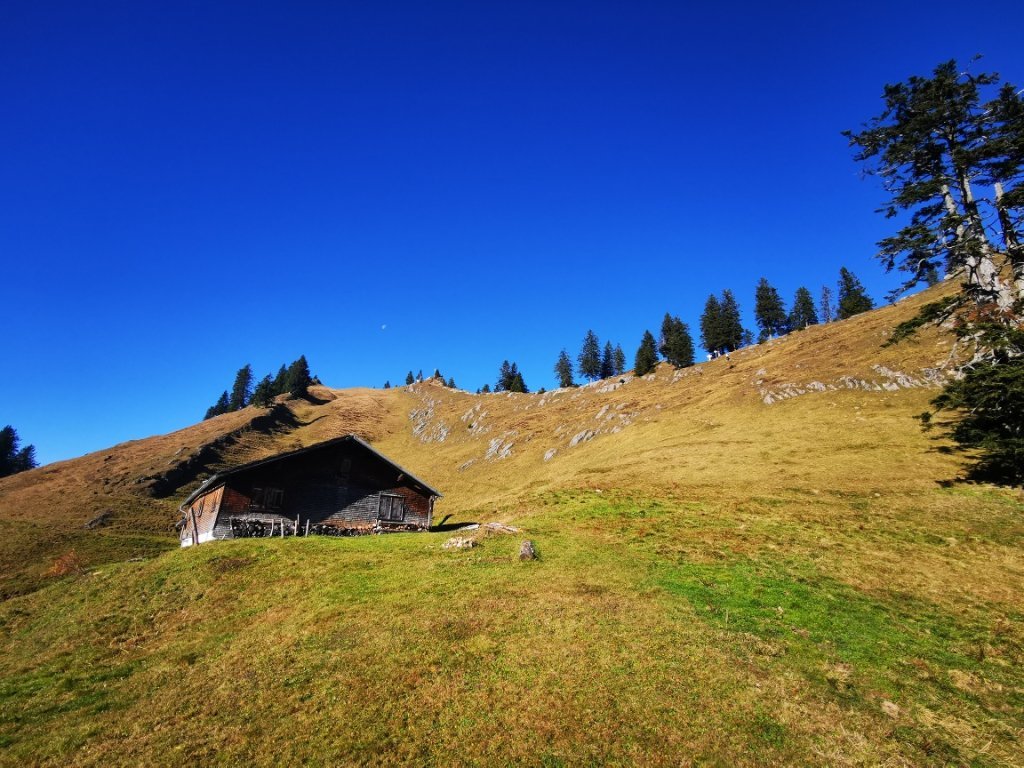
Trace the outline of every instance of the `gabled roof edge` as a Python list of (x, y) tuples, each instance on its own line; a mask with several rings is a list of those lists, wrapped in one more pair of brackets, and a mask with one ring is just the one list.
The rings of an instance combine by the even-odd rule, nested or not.
[(345, 442), (353, 442), (359, 445), (385, 462), (402, 474), (408, 479), (423, 487), (429, 494), (439, 498), (444, 497), (441, 493), (425, 482), (375, 449), (368, 443), (356, 435), (350, 434), (318, 443), (237, 466), (217, 473), (205, 480), (197, 489), (192, 492), (178, 508), (182, 513), (197, 497), (223, 483), (227, 477), (254, 468), (298, 455)]

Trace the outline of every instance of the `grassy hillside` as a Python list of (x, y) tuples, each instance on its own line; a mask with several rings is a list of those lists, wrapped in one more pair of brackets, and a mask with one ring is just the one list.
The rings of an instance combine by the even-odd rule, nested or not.
[[(1024, 497), (1016, 491), (949, 483), (961, 468), (910, 416), (924, 409), (951, 364), (952, 341), (934, 329), (896, 347), (880, 348), (895, 326), (941, 289), (889, 308), (806, 331), (677, 373), (664, 365), (655, 375), (539, 395), (470, 395), (429, 382), (393, 391), (315, 389), (316, 403), (284, 402), (268, 416), (253, 409), (0, 481), (4, 600), (0, 605), (0, 764), (410, 764), (1018, 765), (1024, 716)], [(348, 432), (358, 433), (445, 493), (436, 514), (452, 521), (504, 521), (521, 527), (521, 534), (484, 536), (467, 552), (441, 549), (450, 532), (349, 539), (248, 540), (177, 550), (171, 526), (177, 501), (216, 468)], [(60, 577), (45, 574), (72, 549), (83, 569)], [(523, 537), (536, 541), (542, 559), (521, 564), (515, 555)], [(112, 511), (108, 525), (88, 530), (81, 526), (103, 509)]]

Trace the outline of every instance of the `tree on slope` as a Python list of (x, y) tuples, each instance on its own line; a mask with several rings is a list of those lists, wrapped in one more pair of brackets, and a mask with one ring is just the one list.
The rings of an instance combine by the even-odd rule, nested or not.
[[(925, 306), (911, 323), (949, 321), (970, 359), (931, 404), (947, 416), (940, 424), (960, 449), (972, 452), (972, 477), (1019, 485), (1024, 484), (1024, 292), (1024, 252), (1021, 248), (1024, 194), (1024, 95), (1007, 84), (992, 98), (999, 76), (961, 72), (954, 61), (939, 65), (930, 77), (914, 77), (884, 89), (885, 110), (863, 127), (860, 133), (847, 132), (851, 145), (858, 149), (856, 159), (869, 165), (869, 173), (880, 176), (891, 199), (882, 210), (888, 217), (901, 216), (906, 224), (893, 235), (879, 242), (880, 256), (887, 269), (898, 268), (909, 275), (902, 288), (935, 279), (940, 269), (963, 278), (959, 295)], [(933, 423), (931, 412), (921, 415), (927, 426)]]
[(296, 397), (306, 397), (308, 388), (312, 382), (308, 364), (304, 355), (302, 355), (287, 368), (286, 383), (287, 392)]
[(720, 304), (720, 323), (722, 347), (722, 351), (729, 352), (739, 349), (749, 335), (742, 327), (739, 306), (731, 290), (725, 289), (722, 293)]
[(274, 398), (273, 387), (273, 380), (269, 374), (258, 382), (253, 391), (250, 403), (257, 407), (266, 407), (270, 405)]
[(799, 287), (795, 294), (788, 322), (790, 328), (796, 330), (805, 328), (818, 323), (818, 317), (816, 312), (813, 298), (809, 290), (805, 287)]
[(554, 370), (560, 388), (574, 387), (575, 385), (573, 378), (573, 369), (571, 361), (565, 349), (563, 349), (560, 353), (555, 365)]
[(227, 413), (231, 410), (228, 392), (225, 390), (214, 405), (207, 409), (204, 420)]
[(248, 405), (252, 396), (252, 387), (253, 375), (251, 365), (247, 364), (237, 372), (233, 386), (229, 398), (229, 409), (233, 411), (241, 409)]
[(614, 362), (615, 374), (620, 376), (625, 372), (626, 360), (625, 354), (620, 344), (616, 344), (613, 357), (614, 357)]
[(614, 350), (609, 340), (604, 347), (601, 360), (600, 373), (600, 378), (604, 379), (615, 375)]
[(831, 287), (822, 285), (820, 301), (820, 321), (827, 324), (835, 320), (834, 316), (833, 293)]
[(410, 370), (407, 374), (405, 381), (406, 386), (411, 385), (415, 382), (415, 378), (413, 374)]
[(283, 364), (282, 364), (272, 382), (272, 393), (275, 396), (287, 393), (288, 389), (287, 384), (287, 367)]
[(578, 369), (580, 376), (595, 381), (601, 377), (601, 352), (598, 337), (592, 330), (588, 330), (583, 342), (578, 358)]
[(37, 464), (35, 457), (35, 445), (20, 446), (20, 439), (15, 429), (10, 424), (0, 429), (0, 478), (34, 468)]
[[(1024, 154), (1020, 139), (1024, 131), (1024, 97), (1009, 85), (987, 102), (983, 98), (998, 85), (998, 74), (962, 72), (954, 60), (938, 65), (930, 77), (911, 76), (905, 82), (884, 86), (884, 110), (856, 132), (844, 132), (868, 174), (880, 177), (890, 197), (882, 210), (889, 219), (903, 215), (906, 222), (895, 234), (879, 242), (879, 256), (888, 271), (896, 267), (908, 275), (900, 291), (909, 289), (940, 269), (965, 276), (965, 295), (977, 304), (993, 305), (1004, 313), (1024, 297), (1024, 255), (1019, 247), (1024, 194), (1020, 181)], [(1015, 283), (1008, 286), (1000, 275), (1001, 265), (1009, 262)], [(987, 218), (995, 218), (1000, 226), (990, 233), (985, 224)]]
[(782, 301), (777, 289), (770, 285), (765, 277), (761, 277), (755, 292), (755, 319), (760, 329), (758, 341), (763, 342), (769, 338), (783, 334), (788, 331), (787, 324), (788, 318)]
[(678, 368), (692, 365), (694, 361), (694, 346), (688, 327), (678, 316), (674, 317), (666, 312), (662, 324), (658, 350), (667, 362)]
[(642, 340), (635, 356), (635, 361), (634, 372), (636, 376), (643, 376), (651, 372), (656, 368), (658, 361), (658, 354), (654, 337), (649, 331), (645, 331)]
[(722, 333), (721, 328), (722, 320), (721, 306), (717, 298), (713, 294), (708, 297), (700, 322), (702, 346), (709, 353), (714, 353), (720, 350), (722, 346)]
[(837, 317), (841, 320), (874, 308), (874, 303), (867, 295), (863, 286), (853, 273), (842, 266), (840, 273), (840, 277), (838, 285), (838, 298)]

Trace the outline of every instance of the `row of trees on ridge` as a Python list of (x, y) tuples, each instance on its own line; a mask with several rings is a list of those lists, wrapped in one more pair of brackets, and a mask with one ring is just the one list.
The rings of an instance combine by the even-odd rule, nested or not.
[(214, 405), (207, 409), (204, 420), (223, 414), (243, 409), (250, 404), (259, 407), (268, 407), (278, 395), (289, 394), (296, 397), (306, 397), (310, 384), (319, 383), (310, 374), (307, 358), (303, 355), (288, 366), (282, 364), (276, 375), (267, 375), (254, 384), (254, 378), (251, 365), (247, 364), (238, 370), (231, 391), (224, 390)]

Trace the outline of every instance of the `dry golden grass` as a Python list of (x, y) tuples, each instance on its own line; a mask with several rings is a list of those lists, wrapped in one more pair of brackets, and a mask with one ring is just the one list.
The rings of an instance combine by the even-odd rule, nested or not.
[[(1017, 765), (1024, 724), (1024, 499), (1018, 491), (952, 483), (962, 464), (913, 420), (938, 390), (927, 381), (952, 358), (952, 339), (934, 328), (894, 347), (880, 347), (896, 325), (950, 289), (943, 286), (897, 305), (805, 331), (679, 372), (662, 365), (653, 377), (552, 393), (471, 395), (430, 382), (385, 391), (314, 389), (315, 402), (288, 401), (294, 425), (269, 432), (244, 429), (254, 409), (0, 481), (0, 562), (14, 570), (7, 594), (35, 591), (0, 603), (0, 638), (13, 651), (0, 659), (0, 764), (225, 764), (862, 765)], [(231, 433), (218, 461), (230, 465), (354, 431), (444, 493), (437, 519), (515, 522), (540, 547), (541, 561), (522, 565), (514, 557), (521, 537), (491, 537), (469, 552), (444, 553), (440, 533), (352, 540), (241, 541), (151, 556), (176, 544), (167, 532), (177, 499), (148, 499), (135, 484)], [(42, 573), (72, 547), (88, 572), (58, 579)], [(114, 510), (110, 526), (86, 532), (81, 524), (101, 509)], [(96, 567), (140, 555), (145, 561)]]

